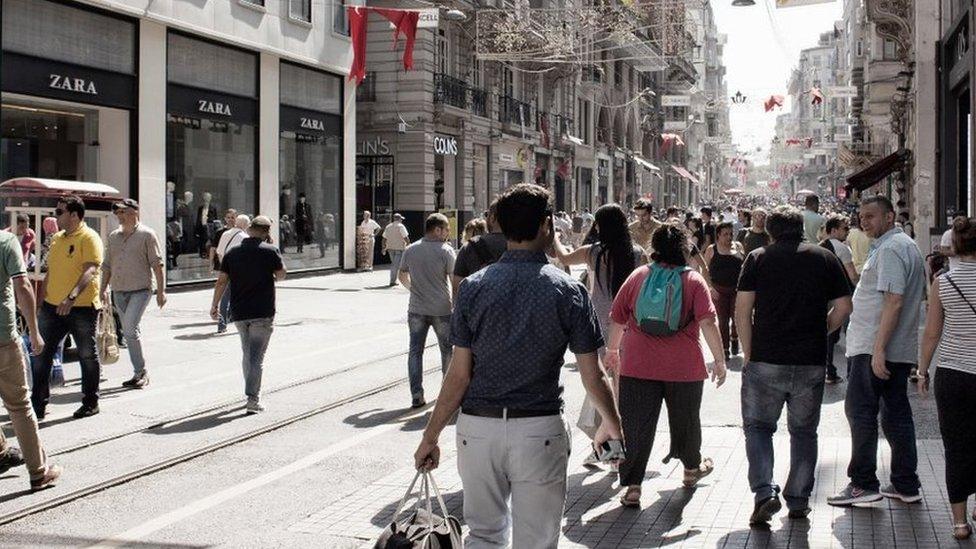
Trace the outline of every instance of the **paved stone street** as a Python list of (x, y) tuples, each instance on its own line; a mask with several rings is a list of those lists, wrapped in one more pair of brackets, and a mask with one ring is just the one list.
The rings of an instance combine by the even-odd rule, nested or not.
[[(411, 412), (405, 378), (407, 336), (405, 324), (406, 290), (381, 288), (385, 271), (286, 280), (279, 291), (279, 311), (265, 379), (268, 413), (246, 418), (240, 409), (239, 348), (236, 336), (213, 336), (214, 326), (205, 319), (210, 291), (198, 290), (175, 294), (166, 311), (149, 313), (146, 347), (154, 382), (145, 392), (114, 390), (129, 374), (127, 357), (105, 370), (103, 413), (85, 421), (68, 420), (77, 392), (76, 380), (59, 392), (41, 436), (66, 472), (62, 486), (39, 494), (26, 494), (23, 470), (0, 475), (0, 516), (24, 509), (265, 426), (268, 431), (65, 504), (0, 526), (3, 547), (114, 546), (151, 547), (368, 547), (388, 521), (412, 477), (411, 456), (430, 409)], [(827, 507), (825, 497), (843, 486), (850, 448), (843, 408), (844, 385), (828, 387), (824, 401), (817, 482), (809, 521), (788, 521), (782, 512), (768, 529), (750, 529), (747, 522), (752, 506), (738, 404), (740, 368), (734, 367), (724, 388), (706, 387), (702, 413), (705, 455), (714, 458), (716, 471), (695, 489), (682, 489), (680, 463), (661, 464), (667, 442), (666, 419), (662, 416), (639, 511), (620, 508), (615, 475), (581, 468), (588, 440), (576, 430), (561, 547), (937, 547), (953, 545), (943, 479), (943, 461), (932, 399), (912, 397), (918, 427), (923, 503), (911, 506), (886, 502), (849, 510)], [(461, 490), (454, 459), (454, 431), (449, 427), (441, 438), (445, 456), (436, 475), (452, 512), (461, 518)], [(568, 418), (574, 422), (584, 393), (570, 356), (564, 372)], [(790, 445), (782, 422), (777, 444), (777, 478), (783, 483)], [(433, 398), (439, 378), (436, 352), (426, 352), (428, 398)], [(320, 408), (321, 412), (274, 429), (274, 423)], [(882, 442), (881, 475), (886, 475), (887, 446)]]

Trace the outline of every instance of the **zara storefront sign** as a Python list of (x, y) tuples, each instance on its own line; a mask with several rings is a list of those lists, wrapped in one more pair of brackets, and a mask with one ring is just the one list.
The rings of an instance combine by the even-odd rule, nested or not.
[(198, 100), (198, 111), (203, 113), (214, 114), (225, 116), (232, 116), (231, 106), (229, 104), (216, 101), (204, 100)]
[(60, 74), (48, 74), (49, 82), (48, 86), (49, 88), (69, 91), (91, 95), (98, 95), (97, 89), (94, 81), (81, 78), (74, 78)]
[(457, 155), (458, 151), (458, 146), (456, 138), (451, 136), (435, 136), (433, 139), (433, 143), (434, 153), (447, 156), (450, 155)]
[(325, 125), (322, 120), (306, 117), (300, 117), (300, 124), (301, 128), (306, 129), (320, 131), (325, 131)]

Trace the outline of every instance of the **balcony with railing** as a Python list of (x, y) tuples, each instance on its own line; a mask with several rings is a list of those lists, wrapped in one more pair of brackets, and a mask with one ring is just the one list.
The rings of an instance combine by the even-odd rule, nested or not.
[(516, 99), (512, 97), (503, 95), (498, 97), (498, 120), (503, 123), (521, 126), (522, 125), (532, 125), (532, 112), (531, 105)]
[(488, 91), (476, 88), (469, 88), (470, 98), (470, 109), (473, 114), (483, 117), (488, 117)]
[(463, 81), (454, 77), (444, 74), (438, 73), (434, 75), (434, 102), (453, 106), (462, 109), (466, 109), (468, 105), (467, 100), (467, 84)]

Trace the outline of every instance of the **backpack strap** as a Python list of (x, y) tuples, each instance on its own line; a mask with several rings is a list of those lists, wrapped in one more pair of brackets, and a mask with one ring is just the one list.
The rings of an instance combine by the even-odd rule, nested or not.
[(948, 274), (945, 277), (945, 278), (955, 290), (958, 294), (976, 315), (976, 308), (966, 297), (961, 290)]

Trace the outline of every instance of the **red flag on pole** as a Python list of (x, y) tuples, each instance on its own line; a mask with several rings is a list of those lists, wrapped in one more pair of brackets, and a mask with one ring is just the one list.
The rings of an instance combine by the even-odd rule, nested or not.
[(354, 56), (349, 76), (349, 81), (355, 79), (358, 86), (366, 76), (366, 48), (368, 15), (370, 11), (375, 11), (391, 22), (395, 26), (393, 48), (397, 46), (399, 37), (402, 33), (406, 37), (406, 41), (403, 58), (404, 70), (410, 70), (413, 66), (413, 53), (419, 16), (419, 11), (413, 10), (405, 10), (370, 8), (362, 6), (348, 6), (347, 11), (350, 28), (350, 34)]
[(405, 70), (410, 70), (413, 66), (413, 52), (419, 18), (419, 11), (373, 8), (372, 9), (386, 18), (395, 25), (394, 36), (394, 49), (396, 46), (401, 33), (406, 37), (406, 41), (403, 61)]
[(770, 112), (773, 108), (778, 107), (782, 107), (785, 101), (785, 97), (781, 95), (771, 95), (764, 103), (765, 112)]
[(349, 6), (347, 9), (347, 16), (349, 21), (350, 31), (350, 35), (354, 55), (349, 75), (349, 80), (356, 80), (356, 84), (359, 85), (365, 77), (366, 69), (366, 49), (367, 21), (368, 11), (366, 8), (357, 6)]

